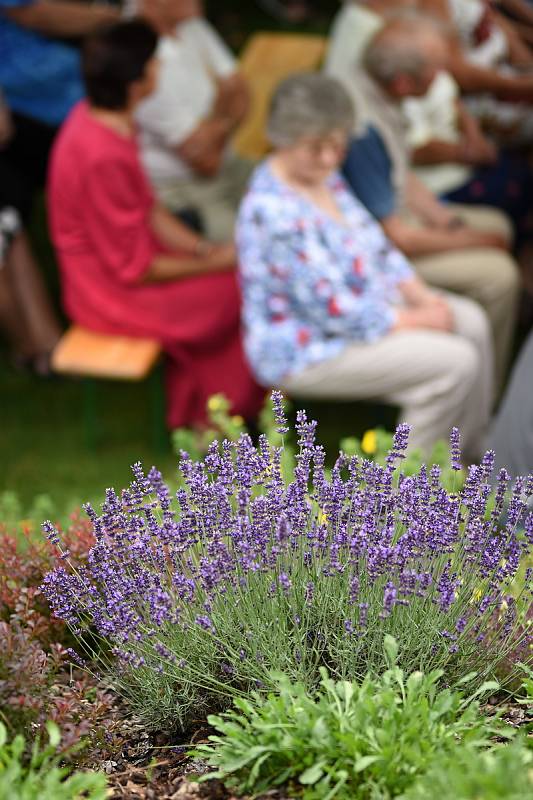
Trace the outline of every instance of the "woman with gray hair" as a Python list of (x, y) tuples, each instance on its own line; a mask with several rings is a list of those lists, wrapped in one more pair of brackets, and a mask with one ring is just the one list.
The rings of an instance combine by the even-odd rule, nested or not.
[(322, 74), (300, 74), (282, 82), (273, 99), (267, 129), (274, 151), (255, 171), (238, 215), (237, 240), (243, 296), (243, 316), (246, 354), (257, 378), (265, 386), (279, 386), (296, 397), (342, 399), (372, 398), (401, 406), (402, 420), (412, 426), (411, 445), (428, 451), (436, 440), (448, 436), (451, 426), (461, 426), (466, 454), (477, 456), (488, 420), (492, 393), (493, 358), (487, 321), (482, 310), (472, 300), (432, 291), (417, 277), (403, 255), (390, 244), (375, 221), (351, 193), (338, 172), (354, 122), (351, 101), (338, 81)]

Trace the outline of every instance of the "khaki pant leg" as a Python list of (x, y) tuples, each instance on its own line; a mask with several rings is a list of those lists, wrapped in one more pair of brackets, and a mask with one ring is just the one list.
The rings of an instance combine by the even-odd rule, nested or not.
[(518, 269), (514, 260), (509, 254), (494, 248), (476, 248), (462, 251), (454, 251), (412, 259), (417, 273), (432, 286), (465, 296), (478, 302), (486, 312), (490, 323), (493, 340), (495, 360), (495, 391), (500, 392), (506, 374), (516, 319), (518, 295), (520, 282)]
[(493, 342), (488, 317), (480, 305), (467, 298), (458, 295), (446, 293), (445, 297), (453, 312), (456, 334), (469, 340), (477, 350), (477, 377), (472, 387), (469, 399), (465, 407), (463, 425), (465, 429), (472, 432), (468, 445), (467, 456), (475, 459), (484, 448), (486, 434), (490, 420), (494, 393), (494, 376), (495, 366)]
[[(479, 380), (479, 350), (473, 342), (462, 336), (429, 330), (411, 330), (390, 334), (376, 343), (348, 345), (338, 357), (316, 364), (285, 380), (281, 386), (295, 397), (318, 399), (374, 399), (398, 405), (402, 408), (401, 419), (411, 426), (410, 447), (420, 448), (428, 455), (436, 441), (448, 438), (452, 427), (456, 425), (460, 427), (466, 451), (477, 445), (486, 423), (481, 414), (471, 414), (469, 402), (474, 399), (475, 385)], [(460, 311), (463, 322), (468, 310)], [(476, 328), (476, 323), (472, 322), (469, 330)]]

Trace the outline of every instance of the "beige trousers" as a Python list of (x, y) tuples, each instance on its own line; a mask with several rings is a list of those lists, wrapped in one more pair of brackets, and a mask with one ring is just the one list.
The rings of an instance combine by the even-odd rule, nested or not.
[(201, 214), (205, 227), (206, 236), (212, 241), (231, 241), (234, 236), (234, 229), (237, 210), (255, 164), (230, 153), (215, 178), (204, 178), (197, 176), (188, 179), (157, 185), (156, 191), (160, 200), (166, 207), (175, 212), (187, 207), (193, 207)]
[(427, 456), (436, 441), (448, 438), (453, 425), (460, 427), (464, 454), (475, 459), (480, 453), (489, 418), (493, 388), (493, 352), (490, 331), (486, 315), (478, 305), (467, 298), (445, 294), (455, 316), (455, 333), (449, 333), (426, 329), (399, 331), (388, 335), (375, 343), (350, 343), (337, 358), (316, 364), (284, 381), (282, 388), (295, 397), (315, 399), (373, 399), (401, 406), (401, 420), (411, 425), (410, 447), (421, 448)]
[[(520, 281), (518, 266), (510, 254), (495, 248), (474, 248), (466, 250), (456, 251), (415, 258), (412, 262), (420, 276), (433, 286), (468, 297), (478, 302), (487, 313), (491, 326), (495, 359), (495, 390), (500, 392), (506, 375), (516, 320)], [(499, 210), (487, 207), (473, 207), (454, 204), (450, 206), (469, 224), (477, 229), (501, 233), (510, 241), (512, 237), (511, 228), (506, 216)]]

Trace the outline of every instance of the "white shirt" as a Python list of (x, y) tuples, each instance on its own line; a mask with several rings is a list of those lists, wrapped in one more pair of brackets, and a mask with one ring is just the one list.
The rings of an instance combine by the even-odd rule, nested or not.
[(236, 62), (232, 54), (210, 24), (205, 19), (195, 18), (178, 25), (175, 36), (164, 36), (160, 38), (157, 50), (160, 66), (158, 85), (154, 93), (140, 105), (136, 115), (140, 130), (141, 155), (147, 173), (154, 184), (160, 185), (190, 178), (194, 174), (187, 163), (180, 159), (173, 149), (188, 138), (203, 119), (208, 116), (216, 95), (216, 77), (224, 78), (236, 71)]
[(489, 67), (496, 66), (508, 58), (508, 45), (505, 33), (496, 23), (491, 26), (488, 37), (482, 42), (475, 43), (475, 32), (477, 27), (481, 22), (486, 10), (485, 3), (480, 0), (449, 0), (449, 4), (453, 21), (459, 33), (469, 61), (479, 66)]
[(360, 65), (365, 49), (375, 34), (380, 30), (384, 23), (384, 18), (369, 9), (350, 2), (346, 2), (335, 17), (330, 32), (328, 49), (325, 62), (324, 71), (328, 74), (341, 80), (355, 67)]
[[(412, 149), (421, 147), (433, 140), (455, 143), (461, 138), (458, 124), (457, 103), (459, 96), (459, 89), (454, 79), (445, 71), (438, 73), (431, 85), (430, 89), (424, 98), (408, 98), (403, 103), (403, 110), (408, 122), (408, 142)], [(442, 163), (415, 167), (415, 171), (419, 178), (436, 194), (442, 194), (457, 188), (467, 182), (473, 173), (472, 169), (466, 165), (458, 163)]]

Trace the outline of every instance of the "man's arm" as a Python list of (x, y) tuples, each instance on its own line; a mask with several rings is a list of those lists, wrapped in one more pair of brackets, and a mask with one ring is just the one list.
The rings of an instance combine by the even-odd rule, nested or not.
[(13, 124), (10, 111), (0, 90), (0, 150), (4, 148), (9, 143), (14, 131)]
[(462, 102), (457, 101), (457, 126), (461, 135), (459, 139), (454, 142), (437, 139), (433, 139), (418, 147), (411, 154), (412, 162), (417, 165), (426, 165), (448, 163), (456, 163), (470, 165), (478, 165), (493, 164), (497, 159), (497, 149), (494, 145), (483, 133), (477, 121), (470, 113)]
[(404, 190), (404, 202), (408, 209), (418, 218), (423, 221), (432, 228), (442, 228), (448, 230), (453, 223), (454, 216), (444, 204), (440, 202), (434, 193), (428, 189), (426, 185), (411, 171), (407, 173)]
[(509, 63), (518, 67), (531, 68), (533, 61), (533, 54), (529, 46), (523, 39), (520, 32), (515, 23), (496, 11), (492, 11), (492, 15), (495, 21), (505, 35), (507, 42)]
[(91, 5), (87, 3), (67, 0), (37, 0), (37, 2), (15, 8), (6, 8), (2, 10), (6, 16), (22, 26), (46, 35), (61, 37), (73, 37), (82, 36), (89, 33), (100, 25), (118, 20), (121, 14), (118, 10), (105, 5)]
[(449, 230), (444, 228), (418, 227), (406, 221), (396, 214), (380, 221), (383, 229), (390, 240), (408, 257), (424, 256), (444, 252), (474, 248), (491, 247), (504, 247), (504, 243), (498, 236), (488, 233), (473, 230), (465, 225)]
[(514, 75), (503, 73), (496, 69), (485, 67), (469, 62), (463, 53), (460, 42), (455, 38), (451, 43), (448, 69), (456, 80), (463, 92), (468, 93), (489, 92), (510, 100), (533, 100), (533, 77), (529, 75)]
[(212, 177), (217, 174), (220, 167), (224, 151), (231, 136), (248, 111), (249, 103), (249, 92), (248, 87), (244, 79), (238, 72), (226, 78), (218, 80), (218, 91), (210, 116), (202, 121), (188, 137), (175, 148), (178, 156), (189, 164), (192, 170), (203, 177)]
[(529, 3), (525, 2), (525, 0), (499, 0), (498, 5), (505, 10), (509, 12), (519, 20), (533, 26), (533, 9)]

